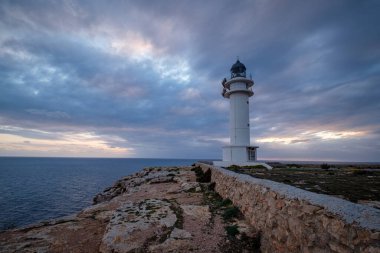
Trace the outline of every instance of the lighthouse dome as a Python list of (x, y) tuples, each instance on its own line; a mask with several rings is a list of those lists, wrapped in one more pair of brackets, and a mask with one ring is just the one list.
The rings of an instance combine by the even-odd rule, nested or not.
[(245, 65), (238, 60), (237, 60), (235, 64), (233, 64), (230, 71), (231, 71), (231, 78), (238, 77), (246, 77), (246, 69)]

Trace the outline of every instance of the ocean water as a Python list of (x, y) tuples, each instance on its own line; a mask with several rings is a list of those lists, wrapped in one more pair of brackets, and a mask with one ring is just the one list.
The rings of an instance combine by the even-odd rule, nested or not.
[(0, 157), (0, 230), (23, 226), (45, 220), (73, 214), (92, 204), (92, 200), (95, 195), (111, 185), (117, 180), (124, 176), (132, 174), (140, 170), (145, 167), (158, 166), (175, 166), (190, 165), (197, 161), (188, 159), (134, 159), (83, 158), (32, 158)]

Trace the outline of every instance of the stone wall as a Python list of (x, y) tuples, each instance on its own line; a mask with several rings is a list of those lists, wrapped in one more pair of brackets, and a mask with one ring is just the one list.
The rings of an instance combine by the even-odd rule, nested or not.
[(353, 203), (342, 199), (326, 195), (313, 193), (291, 186), (267, 180), (255, 178), (220, 168), (204, 164), (197, 164), (204, 170), (211, 169), (212, 175), (211, 179), (215, 184), (215, 190), (224, 198), (229, 198), (242, 212), (252, 225), (261, 232), (261, 252), (364, 252), (369, 253), (380, 252), (380, 210), (371, 207)]

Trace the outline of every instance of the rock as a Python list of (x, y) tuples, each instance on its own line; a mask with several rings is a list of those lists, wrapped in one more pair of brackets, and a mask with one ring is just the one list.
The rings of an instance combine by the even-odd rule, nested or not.
[(276, 209), (280, 210), (285, 206), (285, 202), (284, 201), (280, 199), (281, 200), (277, 200), (276, 203)]
[(380, 232), (375, 232), (371, 234), (370, 238), (373, 240), (379, 240), (380, 242)]
[(363, 253), (378, 253), (380, 252), (378, 247), (369, 246), (369, 247), (364, 250), (363, 249)]
[[(283, 190), (289, 187), (283, 185), (275, 191), (267, 182), (252, 183), (246, 180), (239, 181), (238, 178), (217, 170), (212, 172), (213, 189), (224, 198), (229, 198), (248, 219), (244, 221), (235, 220), (224, 224), (221, 215), (225, 207), (218, 209), (202, 194), (197, 192), (207, 188), (207, 184), (194, 182), (196, 174), (188, 168), (184, 169), (172, 168), (149, 168), (120, 180), (94, 198), (95, 205), (85, 209), (76, 216), (63, 218), (53, 221), (45, 222), (25, 228), (7, 231), (0, 233), (0, 252), (100, 252), (189, 252), (220, 252), (230, 248), (222, 248), (226, 242), (232, 245), (230, 252), (236, 252), (241, 249), (234, 244), (238, 240), (244, 240), (243, 233), (252, 238), (260, 238), (262, 252), (364, 252), (371, 253), (379, 251), (380, 234), (378, 230), (369, 230), (359, 226), (357, 222), (349, 223), (334, 212), (329, 212), (324, 203), (320, 204), (303, 199), (300, 194), (289, 198), (289, 192)], [(225, 225), (237, 225), (240, 234), (233, 239), (228, 239), (224, 229)], [(367, 206), (354, 204), (356, 208), (369, 211)], [(212, 217), (209, 206), (201, 203), (209, 203), (212, 208)], [(243, 248), (241, 252), (253, 252)]]
[(172, 178), (175, 176), (171, 176), (170, 175), (174, 174), (172, 172), (165, 170), (161, 170), (159, 171), (154, 171), (147, 174), (142, 178), (145, 180), (149, 180), (147, 181), (154, 179), (154, 178), (167, 177), (169, 176), (172, 177)]
[(352, 250), (343, 245), (338, 243), (334, 241), (330, 241), (328, 245), (329, 245), (330, 249), (334, 251), (335, 252), (344, 253), (348, 253), (352, 252)]
[(129, 251), (142, 249), (145, 243), (152, 238), (159, 237), (164, 231), (173, 226), (177, 220), (175, 213), (170, 207), (171, 205), (169, 201), (156, 199), (148, 199), (137, 203), (127, 202), (121, 208), (116, 209), (106, 229), (100, 248), (100, 252), (129, 252)]
[(181, 205), (182, 210), (183, 208), (184, 213), (188, 215), (196, 218), (202, 220), (209, 221), (210, 217), (211, 219), (211, 214), (209, 210), (209, 206), (189, 205)]
[(307, 214), (311, 214), (310, 215), (316, 212), (321, 209), (323, 208), (321, 207), (312, 205), (304, 204), (302, 207), (302, 211)]
[(300, 220), (292, 217), (288, 219), (288, 225), (289, 229), (295, 236), (299, 238), (302, 232), (301, 233), (302, 227), (302, 225)]
[(127, 177), (123, 179), (116, 182), (113, 187), (110, 187), (105, 190), (101, 193), (97, 194), (93, 199), (93, 204), (97, 204), (108, 201), (128, 191), (129, 190), (135, 191), (135, 188), (147, 181), (143, 178), (137, 176), (139, 175), (135, 175), (133, 176)]
[(111, 188), (111, 189), (106, 191), (102, 193), (97, 194), (93, 199), (93, 204), (98, 204), (103, 202), (108, 201), (121, 194), (122, 193), (122, 189), (120, 188), (118, 188), (114, 187), (116, 188)]
[(167, 176), (163, 176), (165, 177), (161, 177), (155, 178), (149, 181), (151, 182), (148, 182), (152, 184), (157, 183), (164, 183), (171, 182), (173, 181), (173, 177)]
[(188, 239), (192, 237), (192, 235), (187, 231), (182, 229), (174, 228), (170, 235), (170, 238), (175, 239)]
[(194, 190), (196, 191), (196, 187), (197, 188), (199, 187), (200, 189), (200, 186), (198, 182), (183, 182), (181, 185), (181, 191), (185, 191), (185, 192), (189, 191)]
[(338, 239), (341, 237), (344, 232), (347, 233), (347, 229), (344, 228), (345, 225), (344, 222), (336, 219), (332, 219), (334, 220), (331, 220), (330, 224), (327, 229), (328, 232), (333, 236)]
[(189, 252), (193, 251), (194, 247), (194, 246), (190, 240), (179, 240), (171, 238), (170, 238), (166, 240), (161, 244), (148, 246), (150, 247), (148, 252), (153, 253), (172, 252)]
[(124, 181), (123, 184), (125, 188), (134, 187), (138, 186), (146, 182), (146, 179), (144, 178), (137, 177), (135, 178), (134, 178), (127, 180)]

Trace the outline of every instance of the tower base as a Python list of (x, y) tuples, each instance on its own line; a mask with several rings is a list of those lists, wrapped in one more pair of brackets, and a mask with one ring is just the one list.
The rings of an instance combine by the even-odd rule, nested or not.
[(214, 161), (213, 164), (217, 166), (226, 167), (233, 165), (242, 166), (252, 166), (261, 165), (267, 168), (268, 169), (272, 169), (272, 167), (264, 163), (258, 162), (256, 161), (257, 155), (257, 150), (258, 146), (244, 146), (232, 145), (230, 146), (224, 146), (223, 149), (223, 161)]
[(233, 165), (240, 166), (256, 166), (260, 165), (268, 169), (269, 170), (273, 169), (272, 168), (271, 166), (265, 163), (259, 162), (241, 162), (223, 161), (213, 161), (213, 165), (215, 166), (222, 167), (228, 167)]
[(258, 146), (245, 146), (232, 145), (228, 146), (224, 146), (223, 149), (223, 161), (244, 162), (256, 162), (257, 154), (257, 150)]

